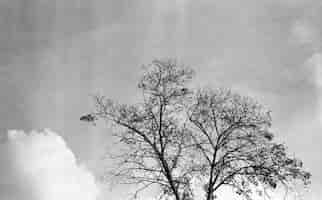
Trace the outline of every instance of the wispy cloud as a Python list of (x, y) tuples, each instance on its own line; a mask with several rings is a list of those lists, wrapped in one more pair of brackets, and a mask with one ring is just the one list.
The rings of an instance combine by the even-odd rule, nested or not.
[(291, 28), (291, 31), (293, 39), (297, 42), (304, 45), (308, 45), (312, 46), (316, 40), (318, 36), (317, 37), (317, 32), (314, 27), (313, 25), (306, 21), (300, 20), (294, 22)]

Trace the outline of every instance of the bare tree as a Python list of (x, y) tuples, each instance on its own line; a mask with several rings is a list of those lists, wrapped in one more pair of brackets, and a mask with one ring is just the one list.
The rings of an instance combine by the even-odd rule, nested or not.
[(310, 174), (302, 170), (302, 162), (298, 160), (287, 156), (285, 145), (273, 143), (273, 134), (268, 131), (271, 125), (271, 116), (259, 104), (250, 99), (233, 93), (228, 90), (200, 90), (195, 92), (188, 88), (187, 84), (193, 77), (194, 71), (184, 66), (180, 66), (174, 60), (154, 60), (151, 65), (145, 66), (145, 71), (138, 85), (143, 95), (142, 102), (134, 105), (126, 105), (115, 102), (103, 96), (94, 96), (96, 108), (93, 113), (83, 116), (81, 120), (92, 122), (98, 119), (104, 119), (115, 127), (114, 135), (126, 149), (116, 157), (119, 162), (113, 174), (125, 184), (136, 184), (137, 188), (134, 197), (140, 192), (152, 185), (160, 186), (160, 198), (170, 197), (176, 200), (186, 200), (195, 198), (192, 186), (195, 179), (199, 179), (203, 181), (207, 200), (215, 199), (215, 193), (221, 186), (230, 186), (246, 198), (251, 199), (252, 191), (260, 189), (264, 192), (267, 187), (276, 188), (279, 183), (288, 187), (293, 180), (300, 180), (309, 183)]
[(176, 62), (172, 60), (163, 61), (155, 60), (151, 65), (145, 66), (146, 70), (137, 86), (143, 91), (143, 102), (135, 105), (123, 105), (115, 102), (102, 96), (95, 96), (96, 111), (90, 115), (92, 120), (95, 118), (104, 119), (113, 124), (119, 129), (115, 131), (115, 135), (127, 148), (126, 152), (118, 156), (119, 164), (118, 162), (117, 170), (113, 175), (124, 178), (126, 184), (136, 184), (138, 189), (134, 196), (143, 190), (156, 183), (161, 189), (160, 197), (173, 196), (177, 200), (185, 199), (192, 196), (192, 192), (190, 186), (190, 181), (191, 177), (186, 168), (188, 157), (182, 155), (187, 155), (188, 144), (190, 135), (185, 122), (182, 121), (184, 114), (184, 107), (191, 93), (184, 85), (190, 81), (193, 75), (193, 71), (187, 68), (178, 66)]
[(292, 158), (287, 155), (285, 145), (273, 142), (273, 135), (270, 131), (271, 123), (271, 117), (270, 112), (266, 110), (259, 104), (249, 97), (244, 97), (230, 91), (222, 89), (216, 90), (204, 89), (206, 90), (199, 90), (195, 95), (194, 102), (188, 112), (189, 119), (193, 126), (194, 131), (190, 131), (195, 142), (201, 158), (198, 163), (203, 166), (199, 176), (205, 182), (204, 188), (207, 200), (211, 200), (215, 198), (215, 193), (221, 186), (229, 186), (233, 188), (237, 194), (241, 195), (247, 199), (252, 199), (254, 192), (261, 196), (268, 195), (267, 190), (277, 188), (278, 184), (283, 185), (287, 191), (298, 180), (303, 181), (306, 186), (309, 182), (310, 174), (302, 169), (302, 161)]

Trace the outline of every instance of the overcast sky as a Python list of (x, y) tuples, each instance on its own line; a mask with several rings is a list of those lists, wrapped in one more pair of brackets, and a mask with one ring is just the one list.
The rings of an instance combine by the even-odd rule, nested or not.
[[(8, 129), (22, 129), (28, 131), (34, 129), (49, 128), (60, 134), (77, 159), (89, 168), (94, 175), (98, 175), (101, 164), (101, 155), (109, 144), (109, 131), (103, 125), (93, 128), (79, 121), (79, 115), (91, 111), (92, 106), (90, 95), (100, 92), (118, 100), (130, 102), (134, 100), (138, 92), (135, 87), (140, 73), (141, 65), (149, 63), (154, 58), (172, 57), (196, 69), (198, 85), (234, 88), (243, 94), (253, 96), (273, 111), (273, 126), (278, 138), (282, 139), (289, 147), (290, 151), (304, 160), (305, 167), (313, 174), (312, 191), (304, 197), (309, 200), (317, 200), (321, 198), (322, 178), (322, 50), (322, 2), (317, 0), (90, 0), (67, 1), (63, 0), (0, 0), (0, 130), (5, 136)], [(119, 200), (117, 192), (104, 191), (101, 196), (113, 200)], [(6, 169), (0, 165), (1, 175)], [(6, 189), (0, 188), (0, 193)]]

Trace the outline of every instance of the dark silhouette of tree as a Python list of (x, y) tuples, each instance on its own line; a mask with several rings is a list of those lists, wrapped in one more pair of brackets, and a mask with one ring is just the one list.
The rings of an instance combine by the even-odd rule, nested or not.
[(288, 188), (294, 181), (299, 180), (309, 184), (310, 174), (302, 169), (302, 161), (287, 156), (285, 145), (273, 143), (273, 135), (270, 131), (271, 121), (271, 116), (263, 107), (248, 97), (243, 97), (228, 90), (214, 90), (206, 89), (194, 91), (187, 86), (195, 73), (189, 68), (179, 65), (174, 60), (154, 60), (151, 65), (145, 66), (145, 71), (138, 85), (143, 94), (142, 102), (134, 105), (127, 105), (118, 103), (103, 96), (94, 96), (96, 108), (94, 112), (86, 116), (91, 116), (89, 121), (103, 119), (115, 126), (114, 135), (125, 148), (116, 158), (119, 162), (113, 174), (126, 184), (135, 184), (138, 188), (135, 193), (134, 198), (140, 192), (152, 185), (158, 185), (161, 191), (159, 198), (173, 198), (177, 200), (194, 199), (193, 182), (197, 179), (202, 182), (206, 200), (214, 200), (216, 191), (223, 186), (230, 186), (239, 194), (250, 200), (253, 192), (264, 193), (269, 188), (275, 189), (279, 185), (283, 185)]
[(269, 129), (271, 126), (271, 117), (270, 112), (266, 110), (259, 104), (250, 98), (241, 96), (228, 90), (213, 90), (207, 89), (196, 92), (193, 105), (189, 108), (188, 117), (193, 126), (192, 136), (195, 142), (199, 146), (196, 146), (200, 158), (196, 164), (201, 166), (199, 177), (204, 181), (205, 187), (206, 199), (210, 200), (214, 199), (216, 190), (225, 185), (233, 188), (237, 194), (241, 195), (247, 199), (252, 199), (252, 194), (256, 193), (261, 196), (269, 189), (274, 189), (280, 184), (287, 188), (284, 189), (292, 188), (294, 181), (298, 180), (303, 181), (306, 186), (309, 182), (310, 174), (302, 169), (302, 162), (296, 158), (292, 158), (287, 155), (285, 145), (273, 142), (273, 135)]
[(135, 195), (144, 189), (154, 184), (159, 185), (162, 191), (160, 197), (170, 196), (174, 196), (176, 200), (187, 199), (186, 196), (191, 196), (192, 192), (190, 186), (190, 173), (186, 171), (186, 167), (188, 158), (182, 155), (186, 154), (189, 142), (189, 132), (185, 122), (182, 122), (182, 117), (185, 113), (185, 105), (191, 93), (184, 85), (190, 81), (193, 75), (193, 70), (178, 66), (174, 61), (159, 61), (155, 60), (151, 65), (146, 66), (146, 70), (137, 86), (143, 91), (143, 102), (132, 106), (119, 104), (102, 96), (95, 96), (96, 112), (90, 115), (107, 120), (118, 127), (115, 136), (119, 138), (119, 141), (128, 147), (124, 154), (118, 156), (119, 163), (116, 172), (113, 174), (118, 177), (125, 178), (127, 184), (136, 184), (139, 188)]

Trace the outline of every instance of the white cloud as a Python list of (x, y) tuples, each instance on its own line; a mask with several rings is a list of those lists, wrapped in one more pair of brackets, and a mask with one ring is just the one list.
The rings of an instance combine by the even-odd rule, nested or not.
[[(318, 53), (314, 53), (306, 62), (305, 65), (310, 68), (313, 72), (314, 77), (313, 81), (319, 92), (318, 92), (320, 100), (319, 102), (321, 102), (322, 96), (322, 53), (320, 52), (316, 52)], [(322, 123), (322, 104), (320, 103), (319, 104), (318, 120)]]
[(306, 61), (306, 65), (312, 69), (310, 70), (313, 70), (315, 85), (321, 88), (322, 88), (322, 53), (318, 52), (316, 53), (315, 53)]
[(73, 199), (82, 200), (96, 200), (98, 196), (99, 190), (94, 177), (84, 166), (78, 164), (74, 154), (68, 147), (62, 137), (55, 133), (49, 130), (45, 130), (41, 132), (33, 131), (27, 134), (23, 131), (12, 130), (8, 132), (6, 139), (2, 138), (0, 145), (0, 177), (0, 199), (5, 200), (69, 200)]
[(310, 23), (306, 21), (302, 20), (299, 20), (294, 22), (291, 28), (291, 32), (292, 38), (293, 39), (298, 43), (302, 45), (309, 45), (313, 48), (315, 47), (314, 42), (318, 39), (318, 35), (317, 31), (314, 26)]

